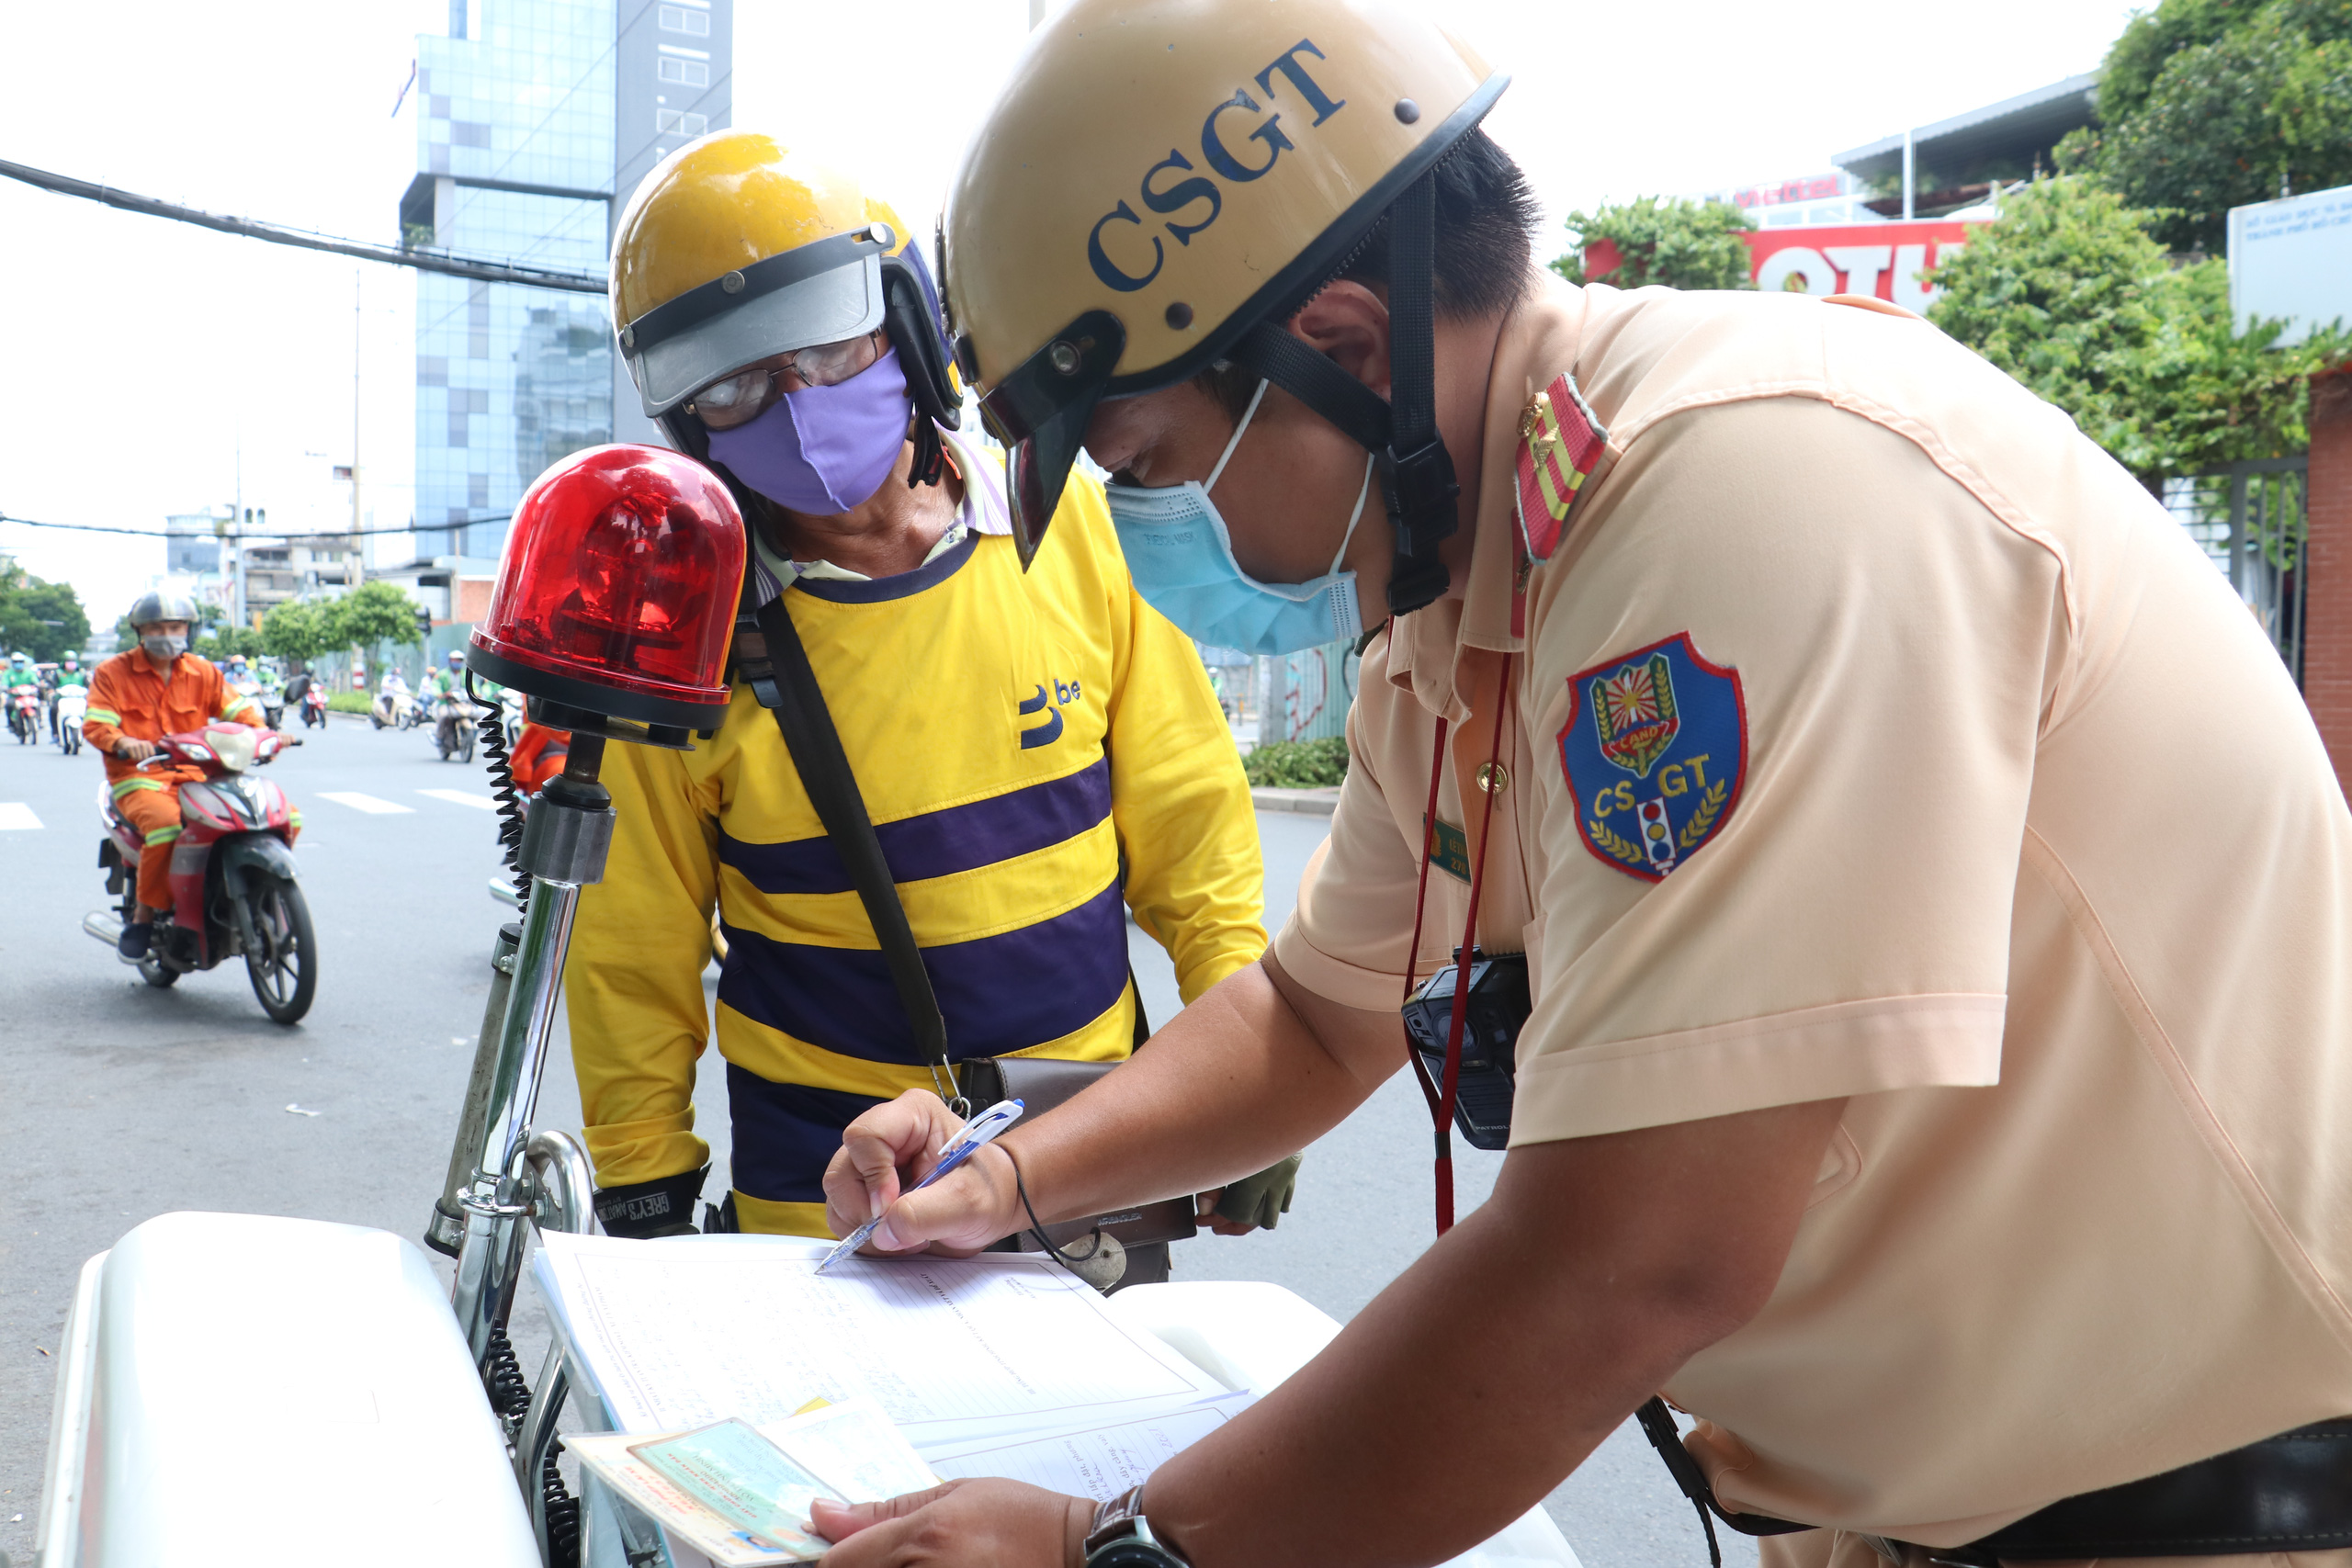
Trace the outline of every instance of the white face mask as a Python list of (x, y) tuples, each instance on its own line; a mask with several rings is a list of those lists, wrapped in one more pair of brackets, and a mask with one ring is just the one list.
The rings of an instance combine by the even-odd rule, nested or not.
[(1108, 483), (1105, 499), (1138, 592), (1182, 630), (1204, 644), (1261, 654), (1280, 654), (1359, 637), (1362, 626), (1353, 570), (1340, 570), (1368, 498), (1374, 458), (1368, 452), (1363, 480), (1341, 541), (1326, 573), (1303, 583), (1261, 583), (1240, 570), (1233, 552), (1228, 529), (1209, 496), (1261, 402), (1269, 383), (1262, 380), (1207, 479), (1156, 489)]

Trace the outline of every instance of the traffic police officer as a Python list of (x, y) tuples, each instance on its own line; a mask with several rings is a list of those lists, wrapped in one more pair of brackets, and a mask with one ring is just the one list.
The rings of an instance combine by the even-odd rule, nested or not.
[[(1390, 527), (1345, 547), (1371, 639), (1333, 831), (1273, 947), (1170, 1028), (1205, 1076), (1138, 1064), (889, 1209), (881, 1246), (977, 1245), (1020, 1224), (1018, 1177), (1046, 1219), (1207, 1184), (1316, 1137), (1407, 1059), (1398, 998), (1463, 944), (1523, 954), (1533, 1002), (1518, 1040), (1510, 1147), (1490, 1201), (1453, 1229), (1296, 1377), (1104, 1511), (1003, 1481), (817, 1515), (836, 1563), (1076, 1562), (1090, 1539), (1124, 1563), (1441, 1562), (1533, 1506), (1657, 1390), (1701, 1419), (1687, 1446), (1722, 1512), (1762, 1530), (1768, 1565), (2308, 1551), (2347, 1562), (2352, 1339), (2352, 820), (2294, 684), (2226, 584), (2132, 479), (2051, 409), (1919, 321), (1870, 300), (1566, 287), (1531, 265), (1532, 205), (1511, 162), (1476, 129), (1504, 81), (1435, 24), (1354, 0), (1080, 0), (1038, 32), (951, 186), (944, 281), (961, 353), (1001, 434), (1032, 543), (1080, 442), (1101, 466), (1138, 582), (1204, 532), (1217, 545), (1164, 576), (1232, 602), (1326, 570), (1371, 450)], [(841, 1229), (940, 1144), (939, 1111), (912, 1095), (854, 1124), (827, 1184)]]
[[(1229, 731), (1191, 642), (1135, 595), (1095, 485), (1069, 487), (1053, 551), (1023, 580), (992, 458), (953, 429), (959, 400), (930, 278), (897, 217), (851, 174), (762, 134), (731, 130), (689, 143), (648, 176), (617, 224), (612, 274), (623, 349), (649, 415), (727, 479), (753, 528), (747, 616), (781, 597), (802, 642), (882, 842), (944, 1013), (952, 1058), (1012, 1054), (1103, 1062), (1126, 1056), (1139, 1031), (1126, 945), (1126, 912), (1169, 950), (1187, 999), (1257, 960), (1265, 944), (1255, 818)], [(744, 685), (724, 724), (687, 753), (627, 746), (607, 756), (605, 779), (621, 810), (607, 876), (582, 899), (567, 983), (576, 1067), (606, 1231), (645, 1236), (690, 1228), (709, 1152), (693, 1130), (695, 1063), (709, 1026), (702, 976), (718, 908), (725, 955), (716, 1010), (733, 1127), (729, 1224), (746, 1231), (825, 1235), (821, 1175), (851, 1118), (912, 1084), (933, 1084), (873, 933), (773, 719)], [(1247, 1190), (1268, 1223), (1287, 1204), (1293, 1163)], [(1164, 1241), (1128, 1254), (1129, 1282), (1165, 1276)]]

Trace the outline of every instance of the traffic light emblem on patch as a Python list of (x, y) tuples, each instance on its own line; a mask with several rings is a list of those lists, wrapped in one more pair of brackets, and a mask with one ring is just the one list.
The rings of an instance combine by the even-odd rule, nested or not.
[(1566, 517), (1604, 449), (1607, 433), (1595, 418), (1569, 377), (1564, 373), (1531, 400), (1522, 412), (1517, 466), (1516, 502), (1523, 546), (1531, 561), (1544, 562), (1556, 547)]
[(1610, 867), (1645, 881), (1658, 882), (1723, 830), (1737, 808), (1745, 779), (1746, 724), (1743, 689), (1737, 671), (1706, 660), (1685, 632), (1606, 661), (1570, 677), (1572, 710), (1558, 737), (1564, 773), (1577, 804), (1578, 833), (1589, 852)]

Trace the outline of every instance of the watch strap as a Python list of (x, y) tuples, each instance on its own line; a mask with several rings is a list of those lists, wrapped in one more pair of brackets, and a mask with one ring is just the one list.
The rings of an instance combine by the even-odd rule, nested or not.
[[(1130, 1544), (1149, 1550), (1148, 1555), (1181, 1568), (1190, 1568), (1189, 1564), (1152, 1533), (1142, 1508), (1143, 1485), (1139, 1483), (1122, 1494), (1097, 1505), (1092, 1526), (1084, 1542), (1084, 1554), (1090, 1564), (1106, 1548)], [(1136, 1553), (1138, 1560), (1148, 1554)]]

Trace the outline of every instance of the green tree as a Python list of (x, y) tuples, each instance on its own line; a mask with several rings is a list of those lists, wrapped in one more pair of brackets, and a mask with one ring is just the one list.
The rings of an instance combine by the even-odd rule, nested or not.
[(304, 665), (338, 646), (331, 635), (326, 607), (317, 603), (289, 600), (273, 606), (265, 617), (260, 634), (263, 650), (271, 655)]
[[(1641, 197), (1629, 203), (1604, 206), (1590, 213), (1573, 211), (1565, 221), (1572, 240), (1571, 249), (1549, 263), (1551, 269), (1573, 284), (1599, 281), (1627, 289), (1651, 284), (1686, 289), (1752, 289), (1750, 252), (1739, 236), (1755, 227), (1744, 211), (1724, 201)], [(1599, 266), (1598, 274), (1588, 272), (1589, 262)]]
[(424, 641), (415, 623), (417, 604), (389, 581), (369, 581), (328, 604), (322, 618), (333, 647), (361, 649), (372, 663), (380, 662), (383, 644), (412, 645)]
[(74, 589), (69, 584), (50, 582), (24, 571), (13, 559), (0, 557), (0, 654), (20, 650), (29, 653), (37, 661), (54, 661), (69, 651), (79, 651), (89, 639), (90, 623)]
[(2222, 250), (2228, 209), (2276, 198), (2283, 190), (2309, 190), (2352, 183), (2352, 0), (2164, 0), (2155, 9), (2134, 17), (2110, 51), (2099, 83), (2102, 129), (2071, 135), (2058, 151), (2063, 167), (2093, 175), (2134, 205), (2157, 210), (2150, 225), (2155, 237), (2175, 249)]
[(2292, 350), (2275, 348), (2281, 323), (2261, 323), (2242, 337), (2233, 329), (2225, 264), (2215, 259), (2176, 269), (2146, 228), (2150, 216), (2087, 178), (2042, 179), (2005, 201), (2001, 220), (1975, 231), (1967, 248), (1937, 266), (1941, 296), (1928, 312), (1933, 322), (2056, 406), (2153, 490), (2166, 477), (2208, 470), (2238, 459), (2290, 454), (2307, 446), (2307, 377), (2352, 349), (2343, 333), (2320, 333)]

